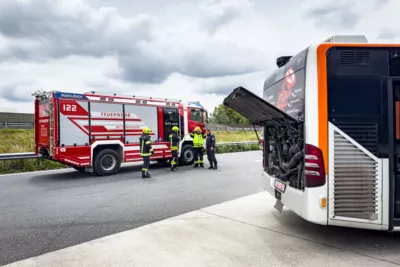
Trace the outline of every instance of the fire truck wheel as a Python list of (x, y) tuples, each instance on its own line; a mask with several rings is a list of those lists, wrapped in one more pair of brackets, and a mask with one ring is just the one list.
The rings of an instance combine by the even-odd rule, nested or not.
[(180, 154), (180, 162), (184, 165), (191, 165), (194, 161), (194, 150), (192, 145), (188, 144), (187, 144), (183, 146), (182, 151)]
[(115, 174), (119, 169), (121, 164), (121, 160), (119, 155), (115, 150), (111, 149), (105, 149), (100, 151), (99, 151), (95, 157), (94, 162), (94, 170), (97, 175), (101, 176), (105, 176)]

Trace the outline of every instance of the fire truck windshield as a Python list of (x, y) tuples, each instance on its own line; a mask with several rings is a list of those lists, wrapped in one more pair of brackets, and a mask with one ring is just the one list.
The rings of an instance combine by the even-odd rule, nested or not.
[(190, 112), (190, 120), (192, 120), (202, 124), (204, 124), (206, 123), (206, 119), (207, 115), (205, 110), (197, 109), (191, 109)]

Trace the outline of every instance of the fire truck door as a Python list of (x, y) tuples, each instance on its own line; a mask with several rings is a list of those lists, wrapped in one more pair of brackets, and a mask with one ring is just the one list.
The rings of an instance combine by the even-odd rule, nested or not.
[(179, 112), (178, 108), (167, 107), (163, 107), (164, 128), (164, 141), (168, 142), (169, 140), (169, 135), (172, 131), (172, 127), (174, 126), (178, 126), (179, 128)]

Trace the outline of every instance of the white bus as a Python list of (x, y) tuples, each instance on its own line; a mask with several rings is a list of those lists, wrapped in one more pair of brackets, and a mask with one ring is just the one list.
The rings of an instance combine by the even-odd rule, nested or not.
[(224, 100), (224, 104), (240, 113), (255, 124), (263, 127), (263, 173), (270, 191), (277, 200), (275, 207), (280, 211), (285, 206), (306, 220), (318, 224), (391, 231), (400, 231), (400, 44), (370, 44), (364, 36), (333, 36), (325, 41), (308, 47), (296, 55), (279, 57), (276, 62), (278, 67), (266, 80), (264, 86), (263, 99), (242, 87), (238, 87)]

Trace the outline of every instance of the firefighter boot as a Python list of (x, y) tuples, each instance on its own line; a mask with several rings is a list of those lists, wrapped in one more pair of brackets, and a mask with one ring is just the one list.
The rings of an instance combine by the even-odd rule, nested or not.
[(217, 164), (218, 163), (215, 163), (214, 168), (214, 169), (218, 169)]
[(194, 168), (198, 168), (198, 163), (195, 163), (194, 166)]
[(146, 171), (142, 171), (142, 178), (150, 178), (151, 177), (149, 173)]
[(204, 168), (204, 164), (202, 163), (200, 163), (200, 167), (203, 168)]
[(211, 165), (207, 168), (209, 169), (213, 169), (213, 167), (214, 169), (213, 164), (209, 164)]
[(171, 171), (176, 171), (179, 169), (176, 168), (176, 164), (171, 164)]

